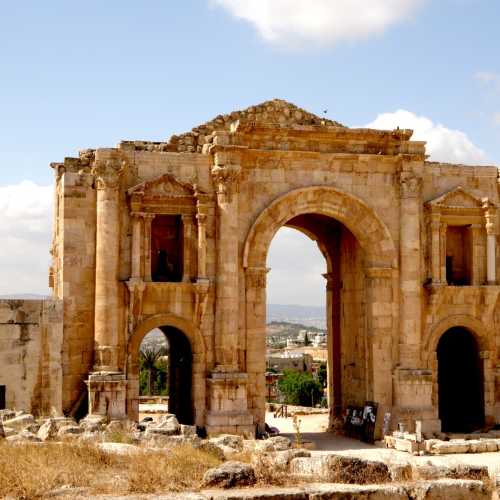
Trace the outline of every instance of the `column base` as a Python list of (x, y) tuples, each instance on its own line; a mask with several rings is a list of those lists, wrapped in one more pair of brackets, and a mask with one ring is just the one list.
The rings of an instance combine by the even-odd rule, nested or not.
[(127, 418), (126, 408), (127, 382), (125, 374), (118, 372), (111, 372), (101, 371), (88, 374), (90, 375), (86, 383), (88, 388), (89, 400), (89, 415), (99, 415), (108, 417), (111, 420), (122, 420)]
[(209, 410), (206, 416), (206, 426), (208, 434), (225, 433), (243, 435), (247, 437), (255, 437), (255, 428), (253, 416), (248, 409), (247, 396), (247, 383), (248, 377), (246, 373), (230, 372), (220, 371), (220, 366), (216, 371), (212, 372), (207, 381), (209, 401)]

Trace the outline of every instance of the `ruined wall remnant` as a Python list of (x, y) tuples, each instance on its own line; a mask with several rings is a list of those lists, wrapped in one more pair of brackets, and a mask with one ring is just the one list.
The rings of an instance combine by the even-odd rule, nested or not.
[(6, 407), (42, 415), (61, 411), (62, 375), (61, 353), (62, 349), (62, 301), (56, 299), (42, 300), (27, 300), (5, 299), (0, 301), (0, 385), (5, 386)]

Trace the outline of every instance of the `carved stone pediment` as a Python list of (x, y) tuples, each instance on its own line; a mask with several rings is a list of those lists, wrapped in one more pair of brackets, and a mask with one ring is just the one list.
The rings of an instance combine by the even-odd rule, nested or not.
[(142, 196), (147, 198), (166, 197), (172, 198), (183, 197), (195, 197), (195, 187), (191, 184), (182, 182), (178, 180), (172, 174), (165, 174), (150, 181), (144, 182), (128, 190), (128, 194), (132, 196)]
[(446, 209), (477, 209), (483, 207), (483, 203), (484, 202), (460, 186), (426, 203), (429, 208)]

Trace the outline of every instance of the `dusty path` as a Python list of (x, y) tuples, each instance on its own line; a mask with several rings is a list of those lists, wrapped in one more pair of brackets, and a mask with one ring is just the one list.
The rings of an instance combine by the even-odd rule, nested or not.
[[(299, 417), (301, 421), (300, 428), (303, 441), (312, 441), (314, 447), (312, 451), (313, 454), (340, 453), (367, 459), (380, 460), (387, 462), (409, 462), (417, 464), (431, 463), (437, 465), (454, 465), (463, 464), (487, 466), (491, 476), (500, 476), (500, 452), (473, 454), (456, 454), (440, 456), (414, 456), (407, 453), (363, 443), (357, 440), (325, 432), (327, 427), (328, 417), (325, 413), (320, 415), (305, 415)], [(282, 434), (294, 441), (295, 435), (292, 418), (279, 418), (275, 419), (272, 413), (267, 413), (266, 422), (270, 425), (278, 428)]]

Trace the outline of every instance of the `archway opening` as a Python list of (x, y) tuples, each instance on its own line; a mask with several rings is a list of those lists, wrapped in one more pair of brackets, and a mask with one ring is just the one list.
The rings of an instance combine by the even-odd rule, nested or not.
[(194, 419), (192, 397), (192, 352), (190, 343), (186, 335), (179, 329), (169, 326), (163, 326), (152, 330), (143, 338), (139, 350), (139, 392), (141, 399), (156, 400), (166, 412), (175, 414), (180, 424), (192, 425)]
[[(267, 399), (276, 402), (325, 406), (329, 409), (325, 421), (327, 428), (350, 407), (360, 408), (365, 404), (369, 390), (368, 375), (368, 356), (366, 332), (364, 253), (358, 241), (346, 227), (332, 217), (313, 213), (308, 213), (291, 218), (276, 234), (270, 246), (267, 263), (271, 270), (268, 276), (267, 293), (267, 334), (266, 393)], [(321, 385), (321, 397), (312, 385), (303, 384), (309, 393), (290, 401), (290, 394), (285, 394), (285, 384), (281, 381), (288, 376), (291, 386), (297, 386), (296, 375), (289, 375), (290, 371), (308, 373)], [(319, 250), (313, 251), (315, 241)]]
[(454, 327), (445, 332), (440, 339), (437, 347), (438, 369), (438, 382), (439, 414), (443, 432), (470, 432), (480, 429), (484, 424), (484, 397), (483, 370), (476, 339), (468, 330), (462, 327)]

